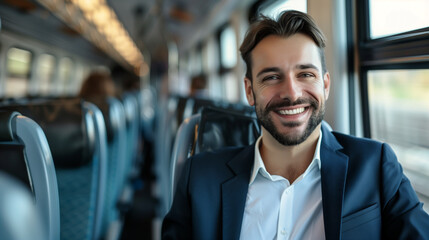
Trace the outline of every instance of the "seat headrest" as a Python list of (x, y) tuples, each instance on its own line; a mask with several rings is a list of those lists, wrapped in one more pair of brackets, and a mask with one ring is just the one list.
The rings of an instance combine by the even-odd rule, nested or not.
[(257, 119), (254, 117), (243, 114), (236, 111), (216, 108), (208, 107), (202, 110), (200, 123), (198, 128), (197, 147), (197, 152), (213, 151), (213, 150), (228, 146), (244, 146), (252, 144), (256, 140), (260, 133), (260, 128)]
[(108, 97), (100, 96), (92, 96), (94, 97), (89, 97), (85, 98), (85, 101), (91, 102), (95, 105), (101, 110), (105, 123), (107, 139), (108, 143), (112, 141), (114, 137), (114, 127), (115, 127), (112, 122), (110, 116), (110, 105), (108, 100), (109, 98)]
[(3, 106), (0, 108), (17, 111), (38, 123), (43, 130), (45, 134), (50, 147), (53, 159), (56, 167), (65, 168), (81, 166), (91, 161), (95, 150), (94, 140), (91, 136), (95, 133), (88, 133), (94, 128), (87, 128), (86, 118), (84, 117), (83, 102), (80, 98), (67, 98), (65, 99), (47, 99), (28, 102), (26, 105)]
[(15, 111), (0, 111), (0, 141), (13, 141), (14, 137), (12, 127), (12, 119), (16, 116), (20, 115), (21, 114)]

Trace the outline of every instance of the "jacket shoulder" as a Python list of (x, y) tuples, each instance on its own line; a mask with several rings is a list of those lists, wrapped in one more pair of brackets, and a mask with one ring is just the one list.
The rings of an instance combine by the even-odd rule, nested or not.
[(361, 149), (361, 150), (365, 149), (369, 150), (374, 151), (377, 149), (381, 150), (383, 146), (384, 143), (381, 142), (373, 139), (358, 137), (341, 133), (337, 132), (332, 132), (332, 133), (336, 139), (338, 141), (345, 151), (352, 149), (354, 150), (357, 149)]

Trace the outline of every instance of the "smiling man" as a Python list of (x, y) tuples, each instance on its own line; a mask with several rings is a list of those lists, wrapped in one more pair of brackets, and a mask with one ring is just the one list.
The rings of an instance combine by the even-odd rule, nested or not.
[(327, 71), (324, 56), (325, 38), (309, 16), (298, 11), (286, 11), (281, 14), (277, 21), (263, 17), (252, 25), (247, 33), (240, 50), (247, 67), (245, 79), (245, 90), (249, 104), (254, 106), (262, 127), (262, 136), (252, 145), (247, 147), (222, 149), (214, 153), (204, 153), (189, 159), (176, 192), (172, 208), (163, 222), (163, 239), (366, 239), (429, 239), (429, 216), (422, 210), (422, 206), (389, 145), (374, 141), (331, 132), (322, 125), (326, 101), (329, 95), (330, 77)]

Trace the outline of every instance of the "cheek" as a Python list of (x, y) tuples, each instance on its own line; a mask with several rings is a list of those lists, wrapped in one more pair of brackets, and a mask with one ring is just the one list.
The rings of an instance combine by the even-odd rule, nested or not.
[(258, 91), (254, 93), (255, 98), (255, 102), (259, 105), (261, 106), (265, 106), (267, 102), (269, 102), (275, 95), (276, 94), (266, 88), (265, 89), (261, 89), (257, 90)]
[(325, 89), (323, 86), (323, 84), (313, 84), (315, 85), (310, 85), (306, 86), (306, 93), (311, 97), (318, 101), (320, 103), (326, 100), (325, 98), (326, 94), (325, 93)]

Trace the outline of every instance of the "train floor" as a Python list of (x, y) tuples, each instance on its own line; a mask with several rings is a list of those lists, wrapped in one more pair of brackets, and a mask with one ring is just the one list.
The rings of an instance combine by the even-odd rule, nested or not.
[(121, 236), (121, 240), (155, 240), (160, 238), (160, 221), (156, 217), (156, 209), (158, 209), (158, 201), (153, 195), (153, 190), (156, 179), (156, 177), (152, 170), (153, 164), (153, 154), (150, 152), (146, 152), (144, 164), (141, 169), (140, 178), (136, 180), (136, 190), (134, 193), (133, 203), (129, 210), (126, 213), (124, 217), (124, 224)]
[(149, 186), (144, 187), (136, 192), (135, 192), (133, 205), (130, 209), (125, 216), (124, 222), (124, 226), (122, 231), (121, 240), (153, 240), (159, 233), (154, 232), (153, 225), (156, 215), (155, 211), (157, 204), (157, 200), (151, 196), (151, 190), (150, 184), (144, 184)]

